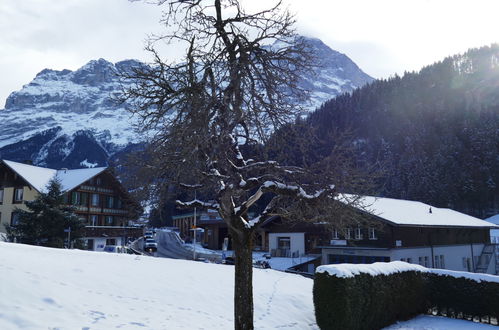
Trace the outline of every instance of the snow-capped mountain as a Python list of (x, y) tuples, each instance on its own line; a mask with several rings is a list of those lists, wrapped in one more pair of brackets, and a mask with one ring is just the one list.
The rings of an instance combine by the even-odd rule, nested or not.
[[(134, 120), (126, 108), (127, 104), (118, 104), (114, 97), (120, 90), (120, 82), (117, 72), (145, 64), (134, 60), (121, 61), (113, 64), (103, 59), (91, 61), (76, 71), (64, 70), (60, 71), (45, 69), (19, 91), (14, 92), (7, 98), (5, 109), (0, 110), (0, 158), (22, 161), (30, 160), (37, 165), (55, 167), (63, 167), (102, 166), (107, 164), (109, 157), (131, 144), (143, 142), (143, 138), (133, 130)], [(311, 91), (312, 98), (307, 107), (312, 110), (327, 100), (341, 93), (348, 92), (373, 80), (345, 55), (333, 50), (318, 39), (308, 39), (320, 62), (313, 76), (303, 78), (302, 85)]]

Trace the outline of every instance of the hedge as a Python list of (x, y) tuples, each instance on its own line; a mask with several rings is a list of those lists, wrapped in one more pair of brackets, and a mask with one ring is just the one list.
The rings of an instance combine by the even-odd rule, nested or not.
[(419, 272), (412, 271), (388, 275), (372, 276), (368, 274), (361, 274), (348, 278), (340, 278), (324, 273), (317, 273), (314, 282), (313, 294), (317, 324), (322, 329), (378, 329), (393, 323), (398, 320), (404, 320), (409, 319), (428, 310), (425, 291), (426, 287), (424, 279)]
[(499, 321), (499, 282), (479, 281), (463, 277), (457, 277), (431, 272), (427, 274), (428, 299), (431, 303), (432, 311), (442, 315), (455, 318), (465, 318), (472, 319), (478, 316), (480, 319), (492, 317)]
[[(398, 321), (410, 319), (420, 314), (433, 312), (450, 317), (469, 318), (478, 317), (482, 318), (492, 317), (499, 320), (499, 276), (496, 282), (466, 278), (461, 276), (476, 277), (477, 274), (458, 272), (445, 272), (450, 274), (443, 274), (437, 270), (432, 270), (418, 266), (411, 270), (394, 270), (376, 274), (360, 271), (353, 274), (341, 275), (321, 272), (319, 267), (314, 280), (313, 295), (317, 325), (323, 330), (346, 329), (379, 329)], [(394, 262), (395, 266), (400, 266), (400, 262)], [(393, 263), (384, 263), (388, 266)]]

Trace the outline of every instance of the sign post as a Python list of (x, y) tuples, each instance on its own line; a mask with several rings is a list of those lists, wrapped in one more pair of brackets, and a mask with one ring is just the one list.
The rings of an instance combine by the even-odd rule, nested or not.
[(67, 227), (69, 228), (63, 230), (65, 231), (63, 232), (68, 233), (67, 243), (67, 247), (69, 250), (70, 246), (70, 243), (71, 227)]

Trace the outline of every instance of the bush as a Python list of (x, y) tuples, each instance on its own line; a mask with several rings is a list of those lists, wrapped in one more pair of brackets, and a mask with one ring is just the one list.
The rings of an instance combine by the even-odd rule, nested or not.
[(426, 300), (426, 284), (424, 273), (413, 271), (374, 276), (362, 273), (353, 277), (342, 277), (332, 276), (327, 273), (317, 273), (314, 282), (314, 303), (317, 323), (321, 329), (378, 329), (393, 323), (398, 320), (404, 320), (409, 319), (428, 310), (428, 304)]
[(438, 314), (456, 318), (491, 317), (499, 319), (499, 283), (483, 281), (478, 282), (469, 278), (449, 276), (444, 274), (428, 273), (428, 298), (431, 303), (432, 310)]
[(480, 319), (492, 317), (499, 321), (499, 285), (497, 277), (483, 274), (425, 269), (419, 266), (395, 262), (386, 264), (334, 266), (323, 272), (319, 267), (315, 277), (313, 292), (316, 320), (320, 328), (324, 330), (345, 329), (353, 330), (370, 329), (379, 329), (400, 320), (406, 320), (423, 313), (432, 312), (449, 317), (473, 319), (478, 316)]

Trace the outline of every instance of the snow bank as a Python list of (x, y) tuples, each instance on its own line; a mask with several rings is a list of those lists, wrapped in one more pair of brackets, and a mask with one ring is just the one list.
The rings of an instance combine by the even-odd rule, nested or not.
[[(181, 260), (74, 250), (55, 249), (0, 242), (0, 273), (3, 281), (0, 287), (0, 329), (110, 329), (114, 328), (135, 329), (233, 329), (233, 303), (234, 267)], [(254, 283), (255, 329), (266, 329), (286, 327), (296, 329), (316, 329), (312, 293), (313, 281), (303, 277), (272, 270), (254, 269)]]
[(499, 276), (484, 274), (464, 272), (441, 269), (431, 269), (415, 264), (411, 264), (400, 261), (392, 261), (394, 262), (385, 263), (381, 262), (370, 264), (339, 264), (319, 266), (316, 271), (318, 273), (323, 273), (327, 272), (329, 275), (344, 278), (353, 277), (362, 273), (374, 276), (379, 275), (388, 275), (401, 272), (410, 271), (415, 271), (431, 273), (450, 276), (457, 278), (464, 278), (480, 282), (482, 281), (499, 283)]

